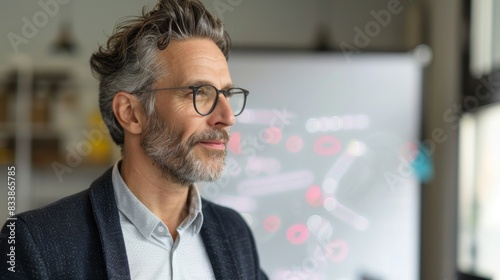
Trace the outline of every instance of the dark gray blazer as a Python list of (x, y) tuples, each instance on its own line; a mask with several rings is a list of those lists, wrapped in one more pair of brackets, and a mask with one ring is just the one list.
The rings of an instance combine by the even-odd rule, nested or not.
[[(43, 208), (19, 214), (15, 223), (15, 273), (8, 271), (8, 254), (12, 245), (7, 242), (10, 230), (5, 223), (0, 240), (0, 279), (130, 279), (129, 270), (125, 246), (112, 186), (111, 169), (109, 169), (86, 190), (77, 194), (70, 196)], [(204, 223), (200, 232), (214, 272), (216, 279), (268, 279), (261, 269), (252, 233), (240, 215), (233, 210), (202, 200), (203, 207)]]

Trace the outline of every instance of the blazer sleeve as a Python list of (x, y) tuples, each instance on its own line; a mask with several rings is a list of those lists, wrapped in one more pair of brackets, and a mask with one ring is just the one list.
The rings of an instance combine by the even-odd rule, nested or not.
[(0, 272), (1, 279), (49, 279), (48, 271), (28, 227), (22, 218), (17, 217), (17, 220), (8, 220), (4, 225), (1, 232), (0, 245), (0, 261), (2, 268)]

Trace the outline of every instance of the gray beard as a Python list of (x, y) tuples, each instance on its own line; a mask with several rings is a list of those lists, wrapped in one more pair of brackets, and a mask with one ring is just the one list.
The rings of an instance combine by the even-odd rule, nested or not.
[(141, 141), (141, 146), (147, 155), (152, 159), (155, 166), (160, 169), (163, 177), (175, 183), (187, 186), (200, 181), (215, 181), (221, 178), (224, 172), (225, 164), (226, 151), (215, 150), (209, 149), (197, 152), (205, 154), (208, 160), (202, 161), (200, 157), (195, 154), (195, 147), (201, 141), (220, 139), (229, 140), (229, 136), (227, 131), (222, 129), (214, 129), (194, 134), (189, 137), (185, 143), (182, 142), (182, 136), (171, 127), (167, 125), (155, 111), (150, 117), (144, 131)]

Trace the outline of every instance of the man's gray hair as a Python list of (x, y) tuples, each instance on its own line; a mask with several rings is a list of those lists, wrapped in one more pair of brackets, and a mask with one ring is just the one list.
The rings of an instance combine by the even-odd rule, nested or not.
[(112, 138), (117, 145), (124, 146), (124, 134), (123, 129), (116, 119), (112, 109), (113, 99), (116, 93), (122, 91), (132, 93), (137, 96), (148, 115), (153, 114), (155, 101), (154, 93), (151, 89), (156, 80), (167, 71), (175, 71), (175, 69), (163, 69), (160, 57), (161, 51), (167, 48), (170, 40), (184, 40), (192, 38), (206, 38), (212, 40), (220, 49), (227, 59), (231, 46), (230, 37), (224, 29), (222, 21), (209, 13), (199, 0), (159, 0), (158, 4), (150, 11), (143, 8), (142, 15), (122, 22), (116, 27), (113, 35), (108, 39), (107, 44), (100, 46), (99, 50), (91, 56), (90, 63), (93, 73), (99, 81), (99, 105), (102, 117), (110, 132)]

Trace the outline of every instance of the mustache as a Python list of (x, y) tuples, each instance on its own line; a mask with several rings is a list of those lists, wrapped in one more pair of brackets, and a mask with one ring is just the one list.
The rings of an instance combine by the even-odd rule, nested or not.
[(203, 141), (212, 140), (222, 140), (226, 143), (229, 141), (230, 137), (229, 138), (229, 133), (227, 130), (223, 129), (211, 129), (198, 133), (194, 134), (189, 137), (187, 141), (187, 145), (191, 148), (195, 146), (198, 143)]

